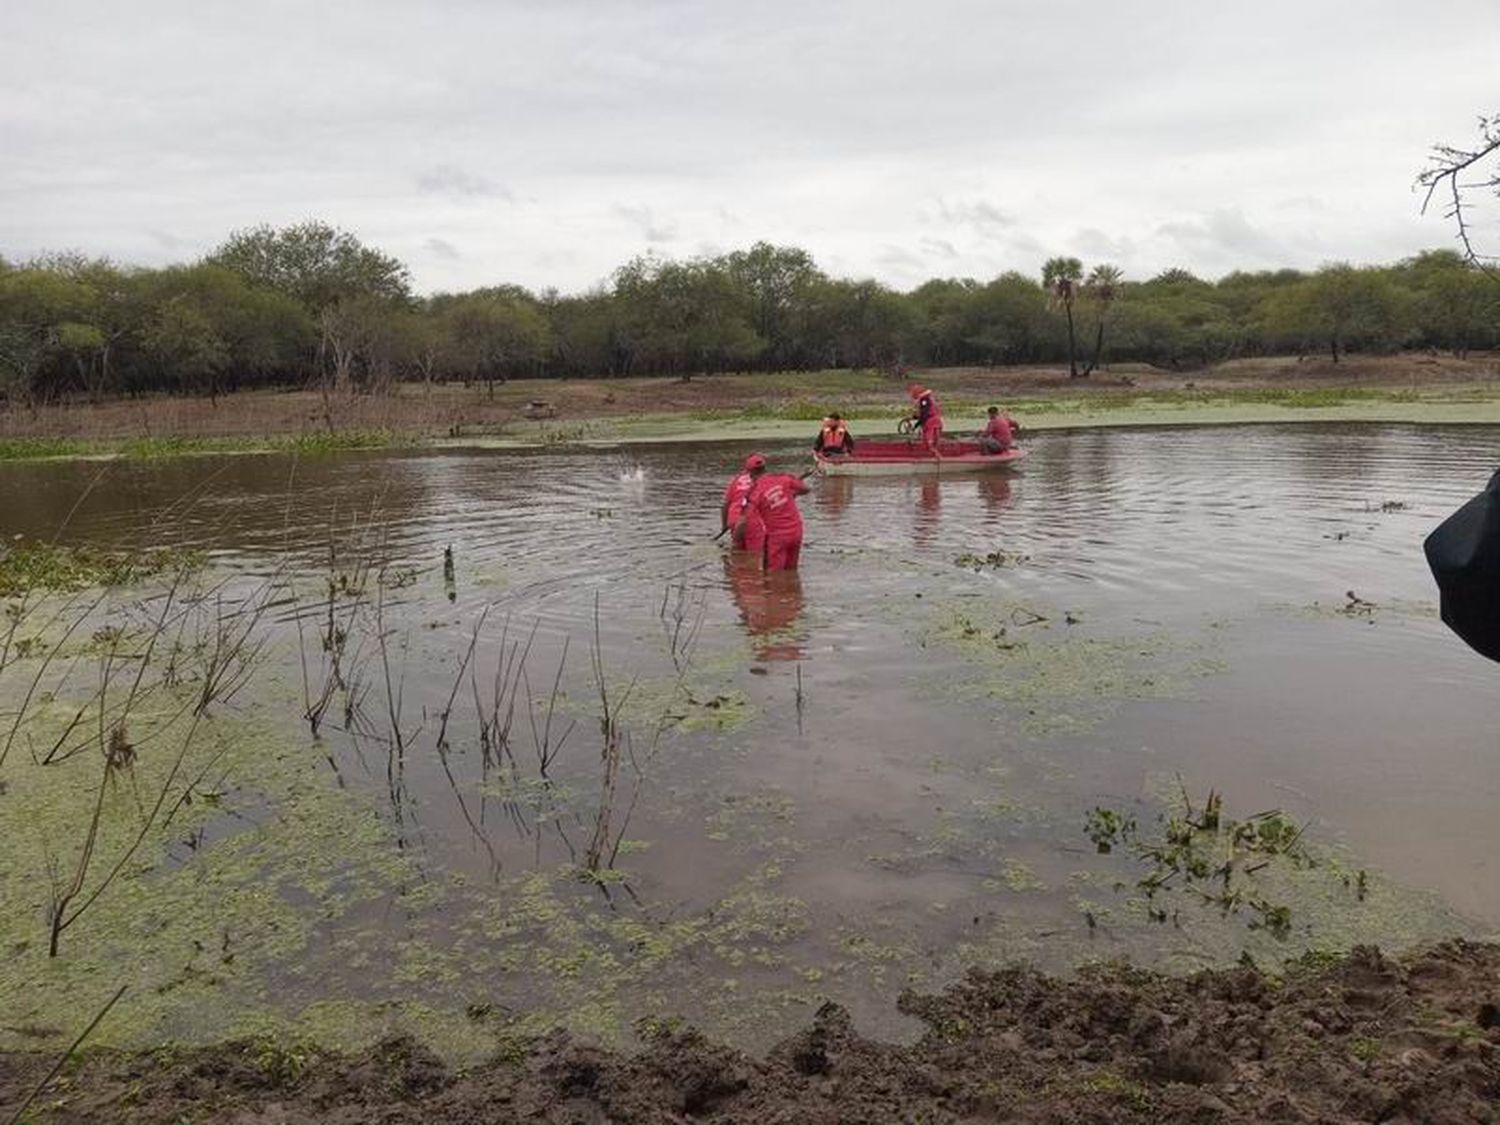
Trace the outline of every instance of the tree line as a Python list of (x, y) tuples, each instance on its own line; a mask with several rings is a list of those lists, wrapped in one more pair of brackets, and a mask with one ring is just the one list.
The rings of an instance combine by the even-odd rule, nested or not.
[(1145, 280), (1126, 279), (1113, 265), (1057, 256), (1032, 276), (1009, 271), (991, 279), (934, 279), (903, 293), (876, 281), (831, 277), (804, 250), (761, 243), (730, 254), (679, 260), (644, 255), (624, 264), (594, 290), (570, 295), (500, 284), (466, 292), (416, 296), (403, 263), (322, 222), (237, 231), (201, 262), (144, 269), (76, 254), (53, 254), (17, 264), (0, 259), (0, 394), (8, 404), (163, 391), (217, 395), (245, 387), (314, 385), (376, 392), (402, 381), (494, 382), (511, 378), (669, 374), (684, 378), (727, 371), (1065, 363), (1080, 379), (1112, 361), (1190, 368), (1241, 356), (1394, 351), (1410, 347), (1467, 352), (1500, 344), (1500, 283), (1456, 252), (1432, 250), (1389, 266), (1326, 265), (1314, 271), (1234, 272), (1212, 281), (1175, 268)]

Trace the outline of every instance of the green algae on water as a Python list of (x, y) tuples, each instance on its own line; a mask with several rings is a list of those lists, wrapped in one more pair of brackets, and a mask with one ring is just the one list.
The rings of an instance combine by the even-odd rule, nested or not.
[(997, 701), (1020, 711), (1020, 726), (1033, 736), (1079, 734), (1092, 729), (1118, 704), (1128, 700), (1180, 698), (1190, 681), (1226, 670), (1222, 662), (1198, 654), (1207, 642), (1182, 640), (1160, 631), (1127, 635), (1098, 635), (1077, 625), (1074, 616), (1050, 607), (1003, 599), (960, 610), (941, 610), (929, 637), (965, 655), (973, 674), (947, 690), (961, 699)]
[(8, 546), (0, 554), (0, 598), (12, 598), (35, 591), (74, 592), (93, 587), (119, 587), (173, 572), (187, 573), (203, 566), (202, 555), (169, 548), (143, 551), (109, 551), (83, 546), (76, 547), (24, 540)]

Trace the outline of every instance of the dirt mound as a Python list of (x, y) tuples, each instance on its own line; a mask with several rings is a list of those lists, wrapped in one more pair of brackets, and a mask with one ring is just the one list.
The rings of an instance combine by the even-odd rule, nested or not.
[[(728, 1123), (1092, 1123), (1460, 1123), (1500, 1121), (1500, 946), (1455, 941), (1396, 961), (1368, 948), (1273, 979), (1249, 967), (1176, 979), (1108, 965), (1063, 981), (1026, 970), (977, 971), (937, 996), (901, 996), (900, 1007), (925, 1021), (928, 1031), (910, 1047), (861, 1038), (843, 1008), (825, 1004), (809, 1026), (758, 1060), (687, 1030), (643, 1026), (644, 1049), (627, 1055), (556, 1033), (471, 1071), (455, 1073), (410, 1040), (387, 1041), (360, 1055), (294, 1054), (266, 1040), (187, 1051), (91, 1055), (38, 1099), (31, 1112), (35, 1121), (296, 1123), (545, 1122), (561, 1125)], [(8, 1116), (51, 1066), (48, 1057), (0, 1054), (0, 1120)]]

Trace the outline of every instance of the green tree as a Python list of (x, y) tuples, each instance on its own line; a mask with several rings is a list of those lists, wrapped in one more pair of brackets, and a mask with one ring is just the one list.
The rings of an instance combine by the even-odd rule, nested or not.
[(1418, 296), (1418, 315), (1424, 327), (1430, 331), (1440, 346), (1444, 346), (1460, 357), (1466, 356), (1473, 347), (1490, 345), (1495, 340), (1497, 322), (1500, 318), (1500, 289), (1473, 269), (1441, 273), (1429, 279)]
[(1039, 360), (1047, 355), (1054, 345), (1053, 322), (1047, 311), (1047, 293), (1031, 278), (1016, 272), (1008, 272), (992, 280), (973, 294), (968, 303), (964, 331), (964, 341), (973, 356), (989, 365)]
[(824, 349), (819, 365), (838, 367), (874, 367), (886, 369), (898, 369), (916, 330), (916, 320), (913, 308), (901, 295), (873, 280), (859, 281), (832, 279), (818, 286), (812, 302), (811, 320)]
[(815, 288), (824, 278), (807, 252), (794, 247), (779, 247), (761, 240), (748, 250), (731, 253), (722, 261), (730, 277), (749, 297), (749, 325), (765, 346), (761, 357), (771, 369), (776, 370), (797, 364), (805, 356), (808, 304)]
[(973, 353), (970, 339), (975, 299), (980, 289), (978, 281), (967, 279), (933, 279), (920, 286), (906, 297), (915, 323), (913, 335), (918, 343), (919, 362), (936, 365), (962, 363)]
[(294, 299), (313, 316), (320, 332), (319, 361), (336, 389), (351, 389), (358, 371), (368, 376), (368, 382), (385, 382), (388, 334), (382, 320), (408, 305), (410, 293), (407, 269), (398, 259), (364, 246), (355, 236), (316, 220), (276, 229), (265, 225), (236, 232), (208, 258), (208, 262), (234, 271), (255, 286), (269, 289)]
[(167, 300), (158, 309), (141, 332), (142, 342), (148, 352), (164, 365), (180, 389), (206, 388), (215, 404), (219, 393), (219, 377), (229, 361), (230, 350), (206, 313), (189, 297), (179, 296)]
[(1399, 264), (1396, 274), (1412, 294), (1415, 318), (1421, 342), (1428, 346), (1449, 348), (1458, 356), (1466, 355), (1471, 348), (1486, 346), (1493, 342), (1500, 327), (1500, 287), (1458, 253), (1447, 250), (1425, 252)]
[[(297, 301), (279, 292), (253, 285), (239, 274), (221, 265), (202, 263), (190, 266), (174, 266), (141, 277), (139, 302), (155, 310), (174, 304), (192, 310), (192, 315), (177, 313), (185, 332), (191, 320), (200, 319), (223, 348), (222, 361), (208, 368), (198, 364), (193, 378), (201, 382), (208, 373), (213, 377), (212, 394), (244, 382), (264, 382), (293, 379), (311, 357), (318, 336), (312, 318)], [(158, 363), (163, 355), (180, 354), (158, 348), (153, 354)]]
[(496, 377), (502, 380), (519, 365), (539, 363), (549, 355), (552, 347), (551, 328), (529, 294), (512, 286), (473, 291), (444, 303), (440, 313), (449, 361), (465, 372), (466, 378), (484, 378), (491, 398)]
[(143, 271), (118, 265), (106, 258), (91, 258), (76, 253), (43, 255), (31, 264), (63, 277), (81, 286), (88, 295), (65, 331), (59, 330), (59, 345), (70, 361), (76, 382), (96, 401), (117, 384), (117, 357), (126, 349), (149, 311), (142, 298)]
[[(390, 383), (393, 360), (397, 351), (392, 323), (405, 306), (374, 295), (360, 295), (341, 299), (323, 308), (318, 317), (321, 346), (329, 363), (332, 388), (346, 394), (361, 386), (366, 390), (383, 389)], [(325, 378), (325, 408), (327, 403)]]
[(97, 297), (87, 285), (48, 268), (27, 267), (0, 274), (0, 381), (8, 400), (33, 401), (41, 390), (40, 379), (49, 364), (96, 348), (97, 336), (87, 330)]
[(1329, 263), (1301, 283), (1275, 291), (1263, 306), (1262, 328), (1284, 339), (1295, 339), (1302, 349), (1313, 343), (1327, 347), (1335, 364), (1352, 345), (1388, 349), (1397, 345), (1405, 333), (1406, 320), (1400, 297), (1390, 279), (1375, 269), (1358, 269), (1346, 263)]
[(1096, 332), (1093, 353), (1083, 373), (1085, 378), (1095, 370), (1101, 359), (1107, 322), (1110, 311), (1121, 290), (1122, 271), (1117, 267), (1107, 264), (1098, 264), (1091, 270), (1083, 285), (1083, 295), (1096, 309)]
[[(89, 321), (66, 321), (57, 326), (55, 341), (59, 351), (71, 360), (79, 383), (87, 389), (91, 398), (98, 400), (102, 395), (105, 371), (106, 339), (104, 332), (91, 316)], [(90, 313), (97, 312), (91, 307)]]
[(681, 263), (648, 257), (638, 257), (616, 271), (614, 286), (622, 343), (634, 363), (642, 360), (661, 369), (678, 372), (685, 381), (696, 371), (711, 372), (746, 363), (762, 352), (765, 343), (750, 326), (751, 298), (721, 263), (704, 258)]
[(398, 350), (402, 364), (409, 367), (420, 375), (429, 392), (433, 381), (442, 368), (445, 358), (445, 340), (444, 327), (430, 299), (417, 302), (401, 314), (395, 327)]
[(1070, 378), (1080, 378), (1077, 362), (1076, 334), (1073, 310), (1083, 272), (1083, 265), (1079, 259), (1071, 257), (1053, 257), (1043, 265), (1042, 278), (1043, 286), (1050, 294), (1055, 306), (1062, 308), (1066, 317)]
[(1245, 309), (1247, 317), (1258, 304), (1263, 289), (1256, 286), (1229, 289), (1201, 279), (1186, 270), (1174, 267), (1146, 281), (1128, 286), (1129, 299), (1113, 314), (1112, 325), (1117, 352), (1173, 369), (1199, 366), (1222, 361), (1242, 350), (1251, 336), (1248, 328), (1242, 325), (1235, 311), (1237, 304)]
[(619, 374), (629, 365), (626, 350), (621, 344), (614, 296), (602, 287), (577, 296), (562, 296), (555, 293), (545, 293), (539, 307), (548, 320), (554, 343), (554, 359), (557, 370), (564, 375)]
[(309, 221), (277, 229), (264, 225), (233, 233), (209, 258), (209, 262), (235, 271), (253, 284), (291, 296), (316, 316), (340, 301), (366, 297), (397, 302), (410, 298), (408, 271), (396, 258), (364, 246), (355, 236), (318, 221)]

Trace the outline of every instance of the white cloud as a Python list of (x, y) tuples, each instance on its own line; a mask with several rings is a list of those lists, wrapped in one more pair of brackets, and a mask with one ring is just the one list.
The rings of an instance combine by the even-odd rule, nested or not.
[(945, 239), (923, 237), (920, 241), (920, 245), (924, 253), (930, 256), (939, 258), (954, 259), (960, 256), (959, 252), (952, 242)]
[(613, 210), (629, 224), (639, 229), (646, 242), (653, 244), (664, 244), (677, 241), (677, 223), (658, 219), (653, 209), (647, 206), (629, 206), (618, 203)]
[(445, 196), (457, 199), (498, 199), (513, 203), (515, 196), (510, 189), (483, 176), (446, 164), (439, 164), (421, 171), (415, 176), (417, 189), (424, 194)]
[(953, 226), (970, 229), (984, 238), (999, 238), (1017, 225), (1017, 219), (992, 202), (985, 200), (949, 202), (940, 198), (938, 202), (939, 219), (944, 223)]
[(1395, 259), (1452, 237), (1438, 214), (1422, 218), (1409, 186), (1433, 141), (1468, 139), (1476, 113), (1496, 111), (1491, 52), (1500, 21), (1494, 0), (1446, 0), (1440, 11), (1398, 0), (1264, 0), (1253, 7), (1142, 0), (1127, 5), (1035, 4), (1018, 0), (932, 0), (918, 9), (879, 0), (772, 0), (740, 5), (661, 0), (436, 0), (425, 5), (369, 0), (357, 8), (280, 0), (236, 7), (175, 0), (126, 5), (95, 0), (10, 0), (0, 53), (0, 255), (19, 259), (46, 248), (77, 248), (143, 264), (186, 259), (209, 250), (237, 227), (321, 217), (406, 260), (423, 289), (511, 282), (581, 289), (644, 247), (738, 246), (760, 239), (806, 247), (829, 270), (911, 285), (940, 268), (982, 277), (1013, 268), (1030, 274), (1056, 252), (1116, 261), (1137, 278), (1176, 263), (1210, 276), (1229, 268)]
[(1286, 262), (1290, 254), (1275, 235), (1253, 224), (1237, 209), (1220, 209), (1207, 214), (1165, 223), (1158, 228), (1158, 234), (1177, 247), (1179, 260), (1205, 263), (1209, 272), (1220, 272), (1237, 267), (1251, 269), (1264, 268)]

